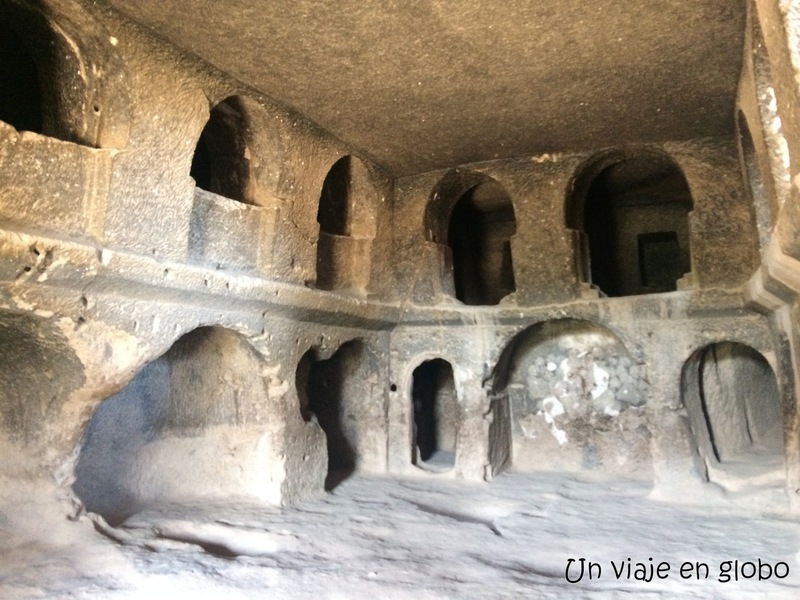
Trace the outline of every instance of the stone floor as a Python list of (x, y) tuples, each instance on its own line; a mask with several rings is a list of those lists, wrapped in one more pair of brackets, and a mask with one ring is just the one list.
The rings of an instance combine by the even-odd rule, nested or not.
[[(52, 502), (52, 489), (40, 484), (0, 486), (0, 596), (4, 599), (39, 598), (176, 598), (180, 593), (192, 598), (312, 598), (317, 599), (406, 598), (754, 598), (800, 598), (800, 521), (785, 510), (783, 494), (778, 489), (727, 493), (709, 485), (707, 495), (687, 491), (684, 498), (694, 504), (657, 500), (648, 483), (559, 474), (508, 474), (489, 484), (466, 483), (432, 475), (399, 479), (359, 476), (346, 480), (324, 499), (281, 511), (241, 502), (164, 507), (139, 513), (115, 530), (89, 514), (71, 522), (64, 517), (64, 505)], [(744, 579), (759, 559), (779, 571), (767, 580)], [(637, 582), (637, 562), (643, 563), (646, 580), (661, 562), (663, 578)], [(593, 579), (580, 578), (580, 557), (601, 565), (592, 569)], [(694, 577), (696, 562), (707, 564), (709, 577)], [(680, 577), (682, 563), (690, 562), (687, 580)], [(624, 571), (618, 580), (613, 571), (620, 565)], [(739, 582), (734, 580), (736, 563), (738, 559)]]

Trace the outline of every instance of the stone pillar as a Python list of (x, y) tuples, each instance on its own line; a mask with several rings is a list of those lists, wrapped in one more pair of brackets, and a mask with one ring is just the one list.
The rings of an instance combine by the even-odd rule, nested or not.
[(489, 446), (488, 441), (490, 420), (488, 416), (490, 405), (489, 399), (483, 387), (480, 375), (470, 371), (455, 367), (454, 375), (459, 404), (459, 423), (456, 453), (455, 475), (459, 478), (470, 480), (484, 480), (489, 474)]

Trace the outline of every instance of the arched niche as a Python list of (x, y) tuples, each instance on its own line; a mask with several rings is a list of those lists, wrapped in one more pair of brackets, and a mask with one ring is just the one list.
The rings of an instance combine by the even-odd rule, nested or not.
[(28, 131), (70, 142), (100, 148), (122, 148), (127, 142), (130, 124), (129, 100), (123, 63), (106, 30), (76, 6), (55, 8), (46, 12), (32, 6), (3, 2), (0, 11), (0, 83), (0, 119), (20, 131)]
[(251, 171), (251, 152), (248, 144), (251, 128), (251, 118), (244, 99), (239, 96), (233, 96), (224, 100), (212, 108), (209, 118), (201, 133), (196, 146), (191, 166), (190, 173), (198, 188), (234, 200), (249, 204), (256, 204)]
[(692, 270), (689, 227), (689, 215), (693, 208), (693, 201), (687, 181), (676, 163), (665, 153), (649, 149), (610, 152), (591, 160), (584, 165), (574, 181), (566, 212), (567, 227), (579, 232), (581, 240), (578, 263), (581, 278), (611, 297), (667, 292), (676, 290), (680, 279)]
[(189, 173), (196, 184), (189, 228), (189, 254), (191, 258), (221, 268), (256, 270), (266, 273), (272, 272), (274, 247), (278, 236), (277, 227), (281, 200), (278, 193), (284, 156), (282, 141), (272, 118), (265, 107), (251, 98), (241, 95), (228, 97), (214, 106), (204, 127), (199, 133)]
[(706, 463), (710, 479), (724, 486), (740, 487), (749, 483), (784, 483), (786, 474), (783, 414), (777, 380), (769, 363), (759, 352), (744, 344), (728, 341), (720, 341), (698, 349), (684, 364), (681, 380), (681, 395), (699, 453)]
[(455, 385), (452, 365), (444, 359), (438, 358), (424, 361), (414, 369), (412, 374), (411, 401), (413, 412), (412, 441), (412, 463), (425, 470), (441, 472), (452, 469), (455, 465), (459, 423), (458, 399)]
[(356, 156), (348, 155), (337, 160), (328, 172), (322, 185), (317, 212), (319, 228), (316, 263), (316, 288), (324, 290), (343, 290), (362, 294), (366, 292), (370, 275), (372, 242), (376, 234), (376, 190), (369, 168)]
[(446, 248), (444, 272), (450, 272), (455, 298), (467, 305), (496, 305), (505, 297), (516, 290), (511, 245), (511, 240), (516, 232), (516, 219), (512, 200), (502, 186), (491, 177), (478, 173), (463, 173), (456, 171), (445, 176), (435, 189), (426, 208), (425, 227), (428, 240)]
[(567, 318), (538, 323), (517, 334), (503, 352), (491, 379), (492, 419), (489, 431), (490, 460), (494, 474), (509, 468), (520, 471), (563, 470), (572, 471), (593, 470), (614, 472), (644, 479), (652, 478), (652, 464), (649, 445), (649, 431), (643, 408), (647, 399), (647, 386), (643, 365), (630, 354), (621, 340), (606, 328), (588, 321)]
[(322, 494), (324, 477), (323, 453), (314, 430), (305, 426), (295, 412), (286, 412), (282, 398), (272, 396), (264, 379), (262, 358), (241, 334), (221, 327), (201, 327), (182, 336), (164, 354), (144, 366), (126, 386), (97, 407), (87, 427), (75, 471), (74, 491), (88, 510), (99, 513), (112, 524), (120, 523), (132, 514), (148, 506), (204, 498), (248, 497), (271, 504), (282, 504), (286, 487), (301, 484), (294, 492), (293, 501)]

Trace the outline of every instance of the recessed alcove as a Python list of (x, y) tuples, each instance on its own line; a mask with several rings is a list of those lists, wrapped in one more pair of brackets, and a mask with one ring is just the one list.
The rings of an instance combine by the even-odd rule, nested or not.
[(694, 352), (684, 365), (681, 384), (682, 400), (687, 411), (697, 447), (706, 464), (709, 478), (716, 483), (737, 488), (745, 485), (768, 481), (781, 484), (785, 481), (785, 449), (783, 415), (780, 392), (774, 372), (768, 361), (759, 352), (741, 343), (721, 341), (706, 346)]
[(371, 258), (372, 242), (376, 234), (375, 211), (376, 191), (371, 181), (371, 176), (367, 165), (355, 156), (346, 155), (335, 162), (328, 172), (323, 183), (317, 209), (317, 222), (319, 226), (319, 236), (317, 242), (315, 288), (325, 290), (337, 290), (360, 294), (364, 294), (367, 290), (372, 262)]
[[(261, 358), (242, 335), (222, 327), (200, 327), (182, 336), (163, 354), (142, 367), (125, 387), (98, 405), (87, 426), (75, 469), (74, 492), (88, 511), (100, 514), (110, 523), (119, 524), (137, 511), (178, 501), (209, 500), (235, 496), (266, 504), (280, 504), (283, 493), (282, 487), (291, 484), (292, 467), (282, 466), (292, 444), (278, 443), (283, 431), (291, 431), (292, 422), (282, 407), (272, 399), (261, 375)], [(290, 435), (304, 448), (296, 452), (306, 457), (306, 468), (322, 459), (314, 453), (314, 435), (300, 429)], [(306, 476), (308, 483), (313, 484), (315, 478)]]
[(511, 239), (516, 232), (516, 223), (513, 205), (508, 195), (497, 182), (487, 180), (464, 193), (452, 209), (448, 230), (448, 244), (452, 251), (453, 273), (456, 298), (467, 305), (496, 305), (506, 296), (515, 290), (515, 283), (511, 247)]
[(129, 96), (123, 67), (115, 53), (97, 41), (110, 39), (93, 15), (74, 6), (65, 10), (55, 9), (43, 0), (18, 2), (5, 0), (0, 7), (0, 90), (0, 120), (20, 131), (27, 131), (58, 140), (93, 148), (120, 148), (126, 146), (129, 130)]
[(411, 399), (413, 410), (412, 449), (412, 462), (419, 467), (431, 471), (447, 471), (455, 465), (460, 411), (454, 381), (452, 365), (444, 359), (431, 359), (422, 363), (413, 370)]
[(300, 412), (305, 421), (316, 421), (325, 433), (327, 442), (328, 470), (325, 486), (329, 492), (356, 470), (356, 431), (353, 414), (352, 399), (346, 396), (352, 388), (358, 367), (363, 358), (364, 351), (362, 341), (353, 340), (344, 344), (328, 359), (320, 358), (317, 350), (313, 348), (304, 353), (299, 362), (296, 371), (295, 384), (300, 403)]
[(487, 175), (477, 172), (455, 170), (447, 173), (433, 190), (425, 208), (424, 223), (426, 239), (436, 244), (442, 263), (441, 274), (444, 279), (441, 286), (463, 304), (475, 306), (494, 306), (516, 290), (516, 286), (512, 253), (512, 239), (516, 233), (516, 217), (512, 199), (500, 183)]
[(251, 175), (249, 151), (245, 140), (251, 125), (241, 97), (232, 96), (214, 106), (197, 142), (191, 165), (190, 174), (199, 188), (227, 198), (248, 204), (255, 203), (249, 188)]
[(582, 276), (606, 296), (615, 297), (676, 291), (679, 280), (692, 270), (689, 225), (689, 216), (693, 207), (692, 196), (684, 176), (674, 161), (666, 154), (644, 150), (640, 152), (613, 153), (589, 162), (575, 180), (567, 209), (567, 226), (581, 233), (582, 241), (578, 248)]
[(649, 398), (645, 367), (632, 356), (619, 338), (603, 326), (584, 320), (566, 318), (542, 322), (528, 328), (514, 337), (503, 352), (492, 377), (492, 420), (489, 430), (491, 459), (494, 473), (509, 469), (516, 471), (535, 471), (550, 470), (623, 472), (630, 477), (652, 478), (652, 464), (649, 445), (649, 427), (643, 408)]

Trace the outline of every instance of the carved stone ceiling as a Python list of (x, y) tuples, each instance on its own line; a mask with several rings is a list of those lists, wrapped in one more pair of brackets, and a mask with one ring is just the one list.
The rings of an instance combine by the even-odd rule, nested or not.
[(345, 0), (333, 1), (281, 0), (106, 0), (109, 4), (173, 44), (196, 55), (289, 108), (298, 111), (361, 154), (381, 164), (397, 177), (471, 162), (573, 150), (590, 150), (617, 144), (731, 135), (737, 83), (742, 60), (745, 12), (742, 0)]

